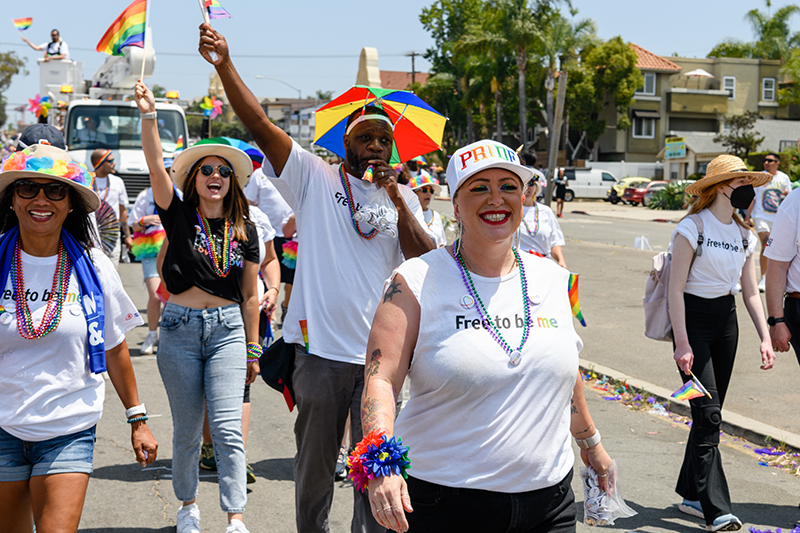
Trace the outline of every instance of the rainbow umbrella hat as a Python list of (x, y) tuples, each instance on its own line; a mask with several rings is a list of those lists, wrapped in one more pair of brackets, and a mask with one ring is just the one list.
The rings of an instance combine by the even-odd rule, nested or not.
[(315, 132), (314, 143), (329, 150), (342, 158), (346, 157), (343, 139), (346, 129), (346, 123), (349, 116), (354, 111), (370, 105), (380, 107), (387, 112), (394, 126), (394, 147), (390, 163), (400, 163), (421, 155), (440, 149), (445, 125), (448, 119), (428, 105), (411, 91), (386, 89), (363, 86), (355, 86), (316, 111), (315, 116)]
[(241, 140), (228, 137), (216, 137), (214, 138), (202, 139), (194, 145), (211, 144), (219, 144), (232, 146), (245, 152), (250, 158), (253, 164), (253, 171), (261, 168), (265, 156), (259, 149)]

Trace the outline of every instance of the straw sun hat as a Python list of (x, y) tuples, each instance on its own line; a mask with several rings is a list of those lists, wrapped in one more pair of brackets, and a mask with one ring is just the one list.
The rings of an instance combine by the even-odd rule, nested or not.
[(228, 145), (216, 144), (198, 144), (175, 154), (171, 169), (171, 177), (177, 188), (183, 192), (185, 183), (188, 178), (188, 174), (196, 162), (206, 157), (215, 156), (222, 158), (230, 162), (239, 185), (244, 189), (253, 171), (252, 161), (244, 151)]
[(731, 179), (746, 177), (754, 187), (764, 185), (772, 180), (772, 175), (766, 172), (757, 172), (749, 171), (741, 158), (732, 155), (725, 154), (715, 157), (708, 165), (705, 176), (686, 187), (685, 193), (696, 196), (700, 194), (709, 187)]

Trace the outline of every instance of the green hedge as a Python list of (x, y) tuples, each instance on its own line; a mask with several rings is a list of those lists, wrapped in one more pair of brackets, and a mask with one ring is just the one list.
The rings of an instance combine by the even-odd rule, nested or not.
[(656, 191), (652, 199), (646, 206), (651, 209), (666, 210), (681, 210), (686, 208), (688, 200), (685, 190), (688, 183), (684, 182), (673, 182), (668, 184), (665, 188)]

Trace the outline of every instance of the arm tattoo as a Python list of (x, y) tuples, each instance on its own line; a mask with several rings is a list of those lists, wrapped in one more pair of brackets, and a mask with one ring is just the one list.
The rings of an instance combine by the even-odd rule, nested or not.
[(578, 413), (577, 407), (574, 404), (574, 400), (571, 400), (571, 406), (570, 411), (571, 409), (571, 415), (579, 414)]
[(594, 426), (595, 425), (591, 424), (587, 428), (581, 431), (574, 434), (575, 438), (577, 438), (581, 435), (588, 434), (586, 433), (594, 434)]
[(386, 429), (392, 425), (394, 418), (394, 404), (387, 409), (381, 400), (374, 398), (366, 398), (362, 401), (361, 412), (362, 424), (364, 433), (368, 433), (373, 430), (378, 429)]
[(385, 303), (390, 300), (393, 300), (393, 296), (396, 294), (401, 293), (400, 286), (400, 282), (392, 281), (389, 288), (386, 292), (384, 296), (383, 303)]
[(365, 378), (366, 382), (379, 371), (380, 363), (380, 359), (382, 358), (381, 349), (375, 349), (372, 353), (371, 357), (366, 369)]

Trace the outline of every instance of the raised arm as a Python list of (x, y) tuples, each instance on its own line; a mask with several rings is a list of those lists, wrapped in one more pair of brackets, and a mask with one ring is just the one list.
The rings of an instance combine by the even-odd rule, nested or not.
[[(234, 111), (271, 163), (276, 176), (280, 176), (291, 151), (292, 145), (291, 138), (282, 130), (276, 126), (269, 120), (260, 104), (253, 94), (247, 87), (236, 70), (230, 58), (228, 46), (224, 36), (217, 32), (208, 24), (204, 23), (200, 27), (200, 41), (199, 50), (201, 55), (214, 66), (223, 84), (226, 96)], [(210, 52), (216, 53), (217, 59), (213, 60)]]
[(45, 47), (41, 45), (35, 45), (29, 40), (24, 36), (21, 36), (22, 40), (26, 43), (33, 49), (38, 51), (42, 51)]
[[(141, 119), (142, 145), (149, 171), (150, 181), (154, 199), (158, 207), (166, 210), (172, 202), (173, 194), (173, 184), (164, 167), (163, 156), (156, 118), (150, 119)], [(156, 113), (154, 96), (150, 89), (139, 79), (135, 88), (135, 97), (137, 105), (141, 114)]]

